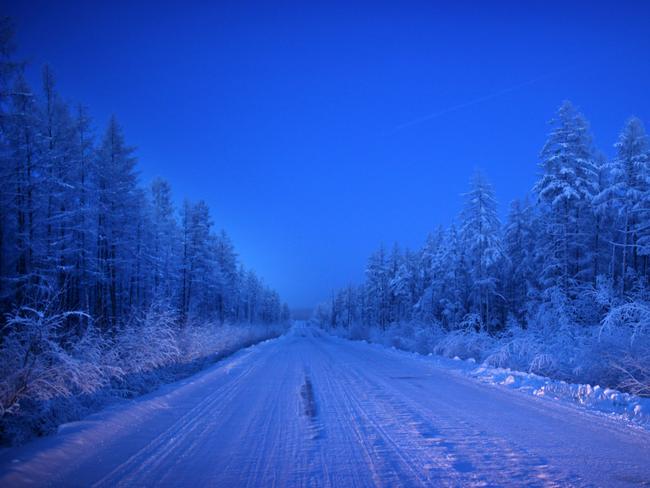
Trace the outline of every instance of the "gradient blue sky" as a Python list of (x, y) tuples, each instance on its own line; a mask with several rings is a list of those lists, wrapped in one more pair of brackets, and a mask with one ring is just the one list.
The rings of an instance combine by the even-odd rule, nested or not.
[(89, 105), (99, 131), (113, 112), (123, 124), (129, 142), (136, 145), (143, 184), (160, 175), (172, 183), (176, 198), (204, 199), (210, 204), (216, 225), (229, 231), (244, 262), (258, 271), (294, 307), (313, 306), (334, 288), (361, 280), (367, 256), (381, 241), (418, 247), (434, 226), (450, 223), (458, 213), (472, 168), (481, 166), (494, 184), (504, 215), (509, 201), (528, 192), (537, 177), (537, 157), (548, 131), (547, 122), (562, 100), (571, 99), (590, 120), (597, 145), (608, 154), (625, 119), (634, 113), (650, 124), (650, 2), (471, 2), (321, 2), (195, 2), (31, 2), (2, 2), (17, 26), (18, 55), (31, 61), (30, 79), (36, 80), (42, 63), (52, 64), (64, 97)]

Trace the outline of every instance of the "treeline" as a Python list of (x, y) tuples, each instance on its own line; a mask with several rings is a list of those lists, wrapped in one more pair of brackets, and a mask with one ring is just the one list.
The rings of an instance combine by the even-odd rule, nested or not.
[(40, 90), (34, 91), (25, 80), (23, 64), (12, 61), (12, 28), (8, 19), (0, 19), (0, 330), (0, 444), (22, 442), (34, 435), (52, 432), (59, 423), (76, 419), (118, 397), (137, 395), (197, 370), (207, 363), (250, 344), (281, 334), (289, 321), (289, 308), (254, 272), (243, 267), (227, 233), (215, 231), (207, 203), (185, 201), (179, 212), (174, 205), (170, 185), (158, 178), (148, 187), (140, 187), (133, 150), (114, 116), (101, 136), (96, 137), (86, 108), (69, 104), (58, 94), (52, 69), (44, 66)]
[[(513, 201), (504, 226), (500, 221), (493, 189), (484, 176), (477, 172), (472, 179), (458, 223), (445, 229), (439, 228), (427, 238), (425, 245), (417, 251), (403, 250), (396, 244), (390, 252), (382, 246), (369, 259), (364, 283), (359, 286), (350, 286), (335, 293), (330, 301), (316, 310), (316, 319), (325, 326), (351, 329), (360, 325), (381, 330), (406, 322), (422, 324), (436, 330), (438, 341), (449, 335), (477, 338), (469, 332), (507, 341), (524, 330), (534, 329), (537, 341), (551, 343), (561, 337), (572, 347), (579, 347), (579, 336), (603, 334), (603, 326), (615, 323), (618, 330), (625, 330), (632, 343), (629, 349), (615, 354), (636, 354), (634, 363), (645, 368), (646, 382), (650, 385), (650, 354), (647, 347), (642, 354), (636, 350), (649, 332), (650, 299), (650, 155), (647, 136), (640, 120), (632, 118), (625, 124), (615, 145), (617, 155), (609, 160), (594, 147), (587, 120), (568, 101), (558, 111), (540, 157), (540, 176), (532, 191), (525, 199)], [(553, 351), (538, 343), (538, 355), (531, 353), (526, 368), (536, 361), (554, 362)], [(537, 370), (572, 378), (571, 367), (555, 365)], [(488, 352), (475, 351), (475, 355), (486, 357)], [(573, 366), (580, 367), (575, 356)], [(568, 360), (562, 356), (555, 363)]]
[(54, 75), (49, 67), (43, 68), (41, 90), (37, 93), (27, 84), (20, 65), (8, 61), (9, 47), (5, 24), (5, 43), (0, 48), (5, 56), (1, 72), (2, 98), (0, 102), (0, 177), (2, 181), (0, 228), (0, 301), (4, 313), (23, 306), (36, 307), (48, 302), (50, 309), (85, 312), (68, 319), (69, 327), (83, 327), (85, 320), (77, 318), (90, 316), (104, 331), (116, 327), (157, 303), (164, 303), (178, 312), (178, 326), (193, 320), (273, 323), (289, 317), (277, 293), (266, 286), (253, 271), (244, 269), (225, 231), (215, 232), (208, 206), (202, 201), (194, 203), (185, 200), (179, 213), (174, 207), (170, 185), (159, 178), (146, 188), (139, 187), (134, 153), (115, 117), (111, 118), (102, 136), (95, 138), (87, 111), (83, 106), (70, 107), (56, 91)]

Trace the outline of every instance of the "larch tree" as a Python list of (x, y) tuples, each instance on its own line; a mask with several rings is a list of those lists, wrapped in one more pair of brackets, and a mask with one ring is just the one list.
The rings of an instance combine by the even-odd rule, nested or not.
[(546, 251), (550, 259), (543, 270), (546, 286), (560, 285), (566, 294), (571, 286), (578, 281), (587, 279), (592, 261), (588, 255), (590, 247), (588, 226), (591, 221), (591, 202), (597, 191), (592, 141), (587, 122), (570, 102), (564, 102), (551, 122), (554, 126), (541, 153), (541, 162), (542, 174), (535, 186), (535, 190), (541, 202), (545, 228)]
[(472, 273), (472, 303), (480, 315), (485, 327), (490, 329), (492, 320), (494, 298), (498, 295), (497, 289), (498, 283), (498, 264), (504, 257), (500, 232), (500, 223), (497, 212), (497, 206), (492, 187), (481, 173), (477, 171), (472, 178), (469, 192), (465, 194), (465, 203), (461, 216), (462, 220), (461, 233), (462, 246), (466, 251)]
[(135, 170), (136, 160), (133, 156), (133, 149), (125, 143), (123, 132), (115, 117), (111, 117), (97, 155), (96, 189), (98, 202), (97, 223), (97, 263), (99, 274), (96, 293), (96, 307), (105, 326), (115, 326), (126, 311), (129, 298), (127, 294), (135, 256), (135, 244), (136, 228), (139, 217), (136, 209), (138, 204), (137, 177)]

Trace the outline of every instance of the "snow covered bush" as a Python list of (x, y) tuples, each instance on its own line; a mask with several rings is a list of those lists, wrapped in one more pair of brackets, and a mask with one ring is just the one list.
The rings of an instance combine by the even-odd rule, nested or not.
[(650, 332), (650, 305), (640, 302), (630, 302), (612, 309), (602, 321), (601, 333), (616, 329), (621, 331), (629, 337), (630, 344), (632, 344), (637, 340), (647, 337)]
[(390, 347), (394, 347), (399, 349), (411, 351), (415, 350), (414, 337), (414, 328), (411, 322), (404, 322), (400, 323), (395, 323), (391, 324), (384, 330), (375, 329), (371, 331), (371, 341), (382, 343)]
[(413, 351), (422, 354), (427, 354), (433, 351), (436, 345), (442, 338), (445, 334), (440, 324), (436, 322), (430, 325), (419, 322), (414, 324), (414, 347)]
[(478, 361), (482, 361), (486, 352), (490, 350), (494, 347), (495, 339), (485, 331), (476, 332), (474, 329), (467, 330), (457, 330), (449, 332), (446, 336), (436, 344), (433, 352), (451, 358), (458, 357), (462, 359), (467, 359), (472, 358)]
[(457, 328), (463, 331), (469, 331), (480, 332), (484, 330), (484, 324), (481, 315), (476, 313), (467, 313), (459, 323)]
[[(108, 344), (96, 330), (86, 315), (78, 313), (50, 313), (48, 306), (40, 310), (23, 307), (6, 316), (6, 323), (2, 330), (2, 342), (0, 348), (0, 441), (20, 442), (36, 434), (46, 433), (77, 412), (76, 405), (69, 403), (67, 399), (87, 396), (107, 386), (111, 375), (120, 368), (106, 366), (102, 360)], [(69, 319), (80, 319), (86, 326), (70, 332), (65, 326)]]
[(604, 318), (599, 333), (599, 340), (610, 345), (607, 357), (611, 365), (618, 374), (618, 387), (623, 390), (628, 391), (640, 396), (650, 396), (650, 305), (643, 302), (636, 301), (621, 305), (612, 309)]
[[(45, 305), (42, 310), (24, 307), (7, 316), (0, 346), (0, 443), (20, 443), (35, 435), (48, 434), (62, 423), (78, 418), (120, 397), (131, 397), (148, 392), (160, 385), (191, 374), (212, 361), (262, 340), (280, 335), (285, 332), (288, 324), (270, 325), (195, 323), (179, 329), (177, 312), (161, 303), (150, 307), (144, 315), (135, 314), (124, 326), (100, 333), (87, 315), (79, 313), (54, 313)], [(85, 327), (69, 327), (71, 321)]]
[(572, 303), (561, 288), (557, 286), (546, 290), (543, 295), (543, 300), (528, 321), (527, 331), (533, 344), (528, 345), (529, 350), (536, 352), (529, 360), (528, 372), (563, 379), (569, 379), (574, 368), (578, 365), (576, 353), (579, 349), (580, 330), (576, 326), (575, 318), (576, 314)]
[(101, 338), (90, 325), (79, 339), (70, 343), (70, 347), (64, 347), (63, 324), (72, 313), (50, 314), (46, 311), (23, 307), (7, 317), (7, 321), (2, 331), (3, 337), (0, 351), (0, 417), (18, 412), (24, 400), (46, 401), (57, 397), (91, 392), (107, 384), (107, 376), (99, 361), (104, 344)]
[(118, 329), (115, 340), (106, 361), (112, 365), (120, 365), (121, 371), (120, 375), (125, 375), (150, 371), (177, 362), (180, 358), (180, 350), (177, 343), (177, 316), (172, 310), (161, 305), (155, 305), (150, 307), (143, 317), (134, 317), (123, 327)]
[(530, 371), (534, 359), (540, 357), (542, 346), (534, 335), (517, 326), (513, 325), (495, 341), (495, 347), (491, 350), (487, 352), (484, 362), (487, 365), (498, 368), (510, 368), (522, 371)]
[(179, 332), (178, 345), (182, 361), (187, 363), (212, 356), (222, 356), (238, 349), (266, 339), (279, 336), (287, 330), (286, 324), (278, 324), (274, 325), (264, 324), (245, 325), (241, 324), (226, 324), (222, 325), (211, 323), (203, 324), (195, 323), (187, 326)]
[(359, 323), (353, 323), (350, 327), (349, 331), (348, 336), (351, 340), (365, 340), (369, 339), (370, 329), (369, 327), (363, 324)]

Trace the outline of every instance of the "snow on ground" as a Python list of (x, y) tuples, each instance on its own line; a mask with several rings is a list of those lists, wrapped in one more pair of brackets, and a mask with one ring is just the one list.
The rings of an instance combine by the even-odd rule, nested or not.
[[(493, 368), (483, 364), (478, 365), (474, 359), (464, 360), (457, 357), (450, 359), (432, 354), (422, 356), (416, 353), (402, 351), (402, 353), (411, 356), (415, 359), (422, 359), (443, 368), (461, 373), (484, 383), (496, 385), (539, 397), (571, 403), (593, 411), (598, 412), (645, 430), (650, 431), (650, 398), (643, 398), (609, 388), (604, 388), (598, 385), (580, 384), (569, 383), (530, 373), (512, 370), (508, 368)], [(382, 348), (386, 346), (372, 344), (368, 346)]]
[(533, 374), (514, 371), (507, 369), (482, 367), (471, 368), (470, 375), (485, 382), (504, 386), (541, 397), (547, 397), (558, 400), (573, 402), (586, 408), (608, 414), (650, 430), (650, 398), (642, 398), (612, 389), (588, 385), (567, 383), (563, 381), (554, 380)]
[[(331, 337), (303, 326), (296, 326), (288, 335), (245, 349), (195, 376), (62, 427), (59, 434), (0, 452), (0, 486), (403, 486), (637, 486), (650, 480), (650, 433), (567, 403), (483, 383), (438, 361), (376, 346)], [(492, 381), (505, 384), (513, 381), (494, 376)]]

